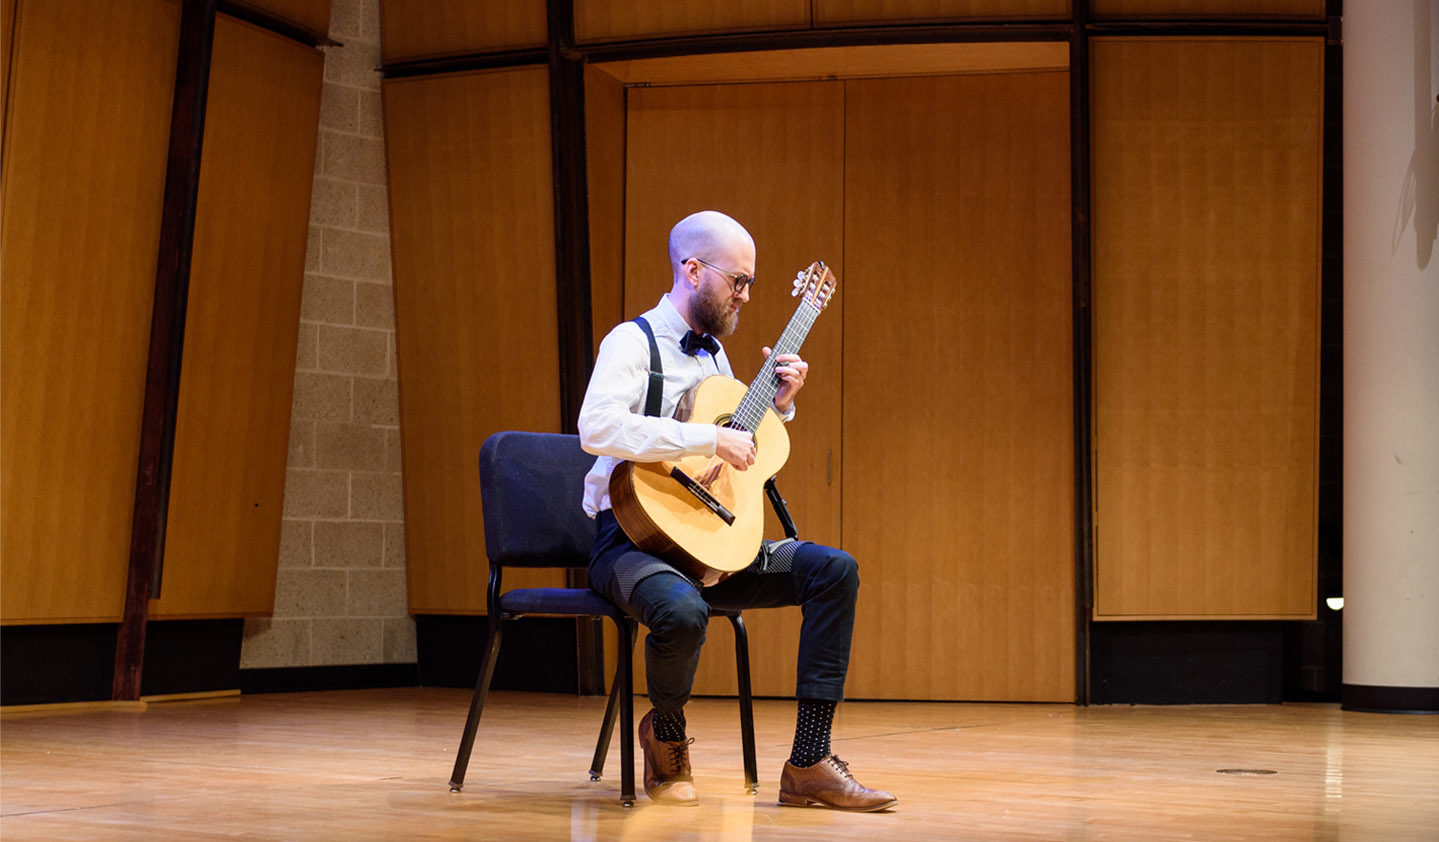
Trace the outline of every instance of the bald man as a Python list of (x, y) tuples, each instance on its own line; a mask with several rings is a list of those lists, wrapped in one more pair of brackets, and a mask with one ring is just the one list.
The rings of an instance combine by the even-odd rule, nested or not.
[[(641, 720), (638, 731), (644, 759), (644, 787), (648, 797), (662, 804), (689, 806), (699, 801), (690, 768), (684, 707), (689, 698), (711, 608), (732, 609), (801, 605), (803, 616), (797, 661), (797, 722), (791, 755), (781, 771), (779, 803), (862, 811), (885, 810), (897, 802), (891, 794), (861, 786), (829, 747), (835, 705), (842, 699), (848, 665), (858, 579), (856, 562), (847, 552), (806, 542), (793, 545), (793, 556), (762, 571), (755, 565), (707, 587), (662, 559), (639, 550), (615, 521), (609, 496), (609, 479), (618, 461), (652, 462), (696, 455), (717, 456), (740, 471), (755, 463), (755, 443), (750, 432), (689, 420), (695, 387), (708, 375), (734, 375), (719, 339), (734, 333), (754, 280), (756, 250), (753, 238), (735, 219), (715, 211), (700, 211), (679, 221), (669, 235), (672, 287), (643, 318), (654, 335), (665, 376), (659, 416), (644, 414), (650, 381), (650, 343), (642, 327), (633, 321), (616, 326), (602, 341), (578, 421), (582, 447), (598, 457), (585, 482), (583, 507), (597, 522), (597, 536), (589, 566), (589, 584), (649, 628), (644, 644), (650, 710)], [(793, 417), (795, 394), (803, 387), (809, 366), (796, 354), (781, 354), (775, 371), (780, 379), (773, 408), (786, 422)]]

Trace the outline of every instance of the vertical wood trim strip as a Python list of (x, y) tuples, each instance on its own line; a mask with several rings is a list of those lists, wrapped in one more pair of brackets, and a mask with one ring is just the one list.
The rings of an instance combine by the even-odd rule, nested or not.
[[(560, 431), (577, 434), (577, 417), (593, 366), (592, 351), (593, 337), (587, 185), (584, 84), (584, 64), (571, 53), (574, 45), (574, 0), (546, 0), (554, 212), (556, 303), (559, 351), (559, 383)], [(603, 693), (606, 685), (602, 631), (599, 620), (580, 619), (576, 620), (578, 690), (582, 693)], [(566, 584), (571, 587), (584, 587), (583, 575), (569, 570)]]
[(3, 151), (5, 139), (8, 134), (9, 122), (9, 91), (15, 44), (15, 38), (17, 34), (18, 6), (17, 0), (0, 0), (0, 42), (4, 46), (0, 50), (0, 151)]
[(190, 264), (198, 191), (202, 140), (217, 0), (185, 0), (182, 9), (168, 160), (162, 216), (134, 508), (128, 581), (123, 618), (118, 632), (112, 694), (114, 700), (135, 700), (139, 697), (149, 599), (160, 594), (161, 569), (177, 413)]
[(1093, 532), (1092, 343), (1090, 304), (1091, 281), (1090, 168), (1090, 110), (1088, 21), (1090, 0), (1072, 0), (1070, 79), (1072, 246), (1073, 334), (1074, 535), (1075, 549), (1075, 702), (1081, 705), (1089, 704), (1089, 628), (1092, 617), (1093, 593)]
[(554, 205), (557, 308), (560, 361), (560, 430), (566, 433), (577, 433), (577, 417), (592, 366), (592, 326), (589, 253), (584, 88), (584, 64), (571, 53), (574, 43), (574, 0), (547, 0), (549, 81)]

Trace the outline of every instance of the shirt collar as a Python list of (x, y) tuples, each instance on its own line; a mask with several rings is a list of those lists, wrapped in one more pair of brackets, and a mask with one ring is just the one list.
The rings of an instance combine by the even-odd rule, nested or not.
[(660, 325), (652, 325), (658, 332), (662, 332), (677, 340), (691, 329), (689, 325), (670, 299), (669, 294), (664, 294), (655, 309)]

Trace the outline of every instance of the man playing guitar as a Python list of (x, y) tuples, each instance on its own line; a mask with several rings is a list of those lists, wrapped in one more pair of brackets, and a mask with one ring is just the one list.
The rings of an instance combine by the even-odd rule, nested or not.
[[(632, 321), (617, 326), (603, 339), (577, 423), (583, 448), (599, 457), (585, 480), (584, 509), (597, 520), (597, 536), (589, 567), (590, 585), (649, 628), (645, 641), (646, 675), (651, 706), (639, 725), (646, 795), (658, 802), (676, 806), (698, 803), (690, 769), (684, 716), (708, 622), (709, 607), (736, 609), (803, 605), (797, 668), (797, 723), (792, 752), (780, 775), (780, 804), (864, 811), (884, 810), (897, 803), (893, 795), (861, 786), (829, 748), (834, 709), (844, 694), (858, 584), (857, 563), (844, 551), (807, 542), (794, 543), (768, 563), (705, 579), (635, 545), (612, 511), (611, 476), (620, 462), (650, 463), (696, 456), (716, 457), (729, 469), (744, 471), (756, 463), (756, 438), (750, 430), (690, 419), (696, 388), (707, 376), (734, 376), (726, 354), (716, 338), (731, 335), (754, 282), (755, 243), (736, 220), (716, 211), (700, 211), (681, 220), (670, 232), (668, 245), (673, 288), (644, 317), (664, 372), (658, 412), (646, 414), (652, 371), (652, 346), (644, 328)], [(775, 355), (773, 411), (786, 421), (794, 416), (794, 397), (804, 383), (809, 367), (796, 353)]]

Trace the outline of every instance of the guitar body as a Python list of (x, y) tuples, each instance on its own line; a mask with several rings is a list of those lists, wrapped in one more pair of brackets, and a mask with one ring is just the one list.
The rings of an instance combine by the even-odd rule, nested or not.
[[(611, 475), (609, 491), (614, 514), (625, 532), (642, 550), (667, 560), (708, 586), (752, 564), (760, 548), (764, 529), (764, 483), (777, 474), (789, 457), (790, 443), (782, 419), (770, 408), (755, 429), (756, 462), (742, 472), (717, 457), (698, 456), (652, 463), (621, 462)], [(707, 378), (697, 387), (690, 422), (725, 424), (747, 393), (743, 382), (719, 375)], [(686, 476), (702, 482), (712, 498), (734, 516), (733, 524), (726, 521), (670, 473), (677, 468)]]

